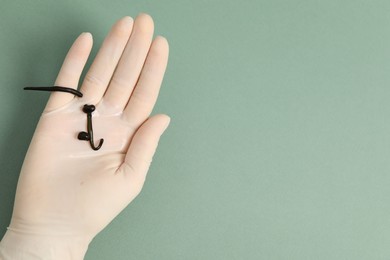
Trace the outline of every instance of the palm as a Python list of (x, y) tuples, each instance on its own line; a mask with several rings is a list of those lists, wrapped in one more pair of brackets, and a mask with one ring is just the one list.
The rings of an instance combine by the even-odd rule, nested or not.
[[(149, 118), (158, 94), (165, 69), (168, 55), (168, 45), (163, 37), (156, 38), (152, 43), (153, 25), (151, 18), (146, 15), (140, 15), (133, 23), (127, 16), (116, 23), (105, 40), (80, 89), (84, 96), (79, 98), (66, 93), (53, 92), (40, 119), (25, 159), (20, 176), (11, 225), (12, 228), (35, 233), (78, 235), (88, 234), (92, 237), (102, 229), (125, 207), (136, 197), (141, 190), (160, 135), (168, 124), (169, 118), (163, 114)], [(88, 35), (77, 39), (67, 55), (55, 85), (70, 86), (77, 88), (77, 82), (90, 50)], [(105, 144), (97, 151), (92, 150), (88, 141), (77, 140), (77, 133), (86, 130), (87, 115), (81, 111), (84, 104), (93, 104), (97, 107), (92, 116), (95, 144), (103, 137)]]

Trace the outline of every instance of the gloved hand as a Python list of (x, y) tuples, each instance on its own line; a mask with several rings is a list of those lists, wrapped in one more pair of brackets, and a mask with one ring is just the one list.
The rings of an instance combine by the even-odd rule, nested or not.
[[(153, 40), (153, 20), (149, 15), (141, 14), (134, 20), (127, 16), (117, 21), (105, 39), (80, 88), (83, 98), (67, 93), (53, 91), (41, 116), (26, 155), (19, 178), (11, 222), (3, 239), (0, 244), (0, 259), (83, 259), (89, 244), (93, 238), (117, 216), (141, 191), (149, 167), (160, 137), (167, 127), (170, 119), (167, 115), (161, 114), (149, 117), (156, 101), (167, 63), (168, 55), (168, 44), (165, 38), (158, 36)], [(66, 57), (54, 85), (77, 88), (79, 79), (92, 47), (92, 37), (90, 33), (83, 33), (75, 40)], [(77, 138), (80, 131), (87, 131), (87, 114), (82, 111), (84, 104), (93, 104), (97, 109), (92, 113), (93, 133), (96, 146), (101, 138), (105, 140), (100, 150), (93, 150), (88, 142)], [(28, 94), (39, 94), (39, 92), (28, 92)]]

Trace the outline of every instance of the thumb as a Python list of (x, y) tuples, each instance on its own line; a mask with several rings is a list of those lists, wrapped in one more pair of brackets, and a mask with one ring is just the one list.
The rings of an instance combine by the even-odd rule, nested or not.
[(147, 173), (161, 136), (169, 125), (170, 121), (170, 117), (164, 114), (159, 114), (151, 117), (141, 125), (135, 134), (128, 149), (125, 160), (118, 170), (124, 174), (126, 179), (131, 183), (133, 187), (137, 187), (138, 191), (142, 189)]

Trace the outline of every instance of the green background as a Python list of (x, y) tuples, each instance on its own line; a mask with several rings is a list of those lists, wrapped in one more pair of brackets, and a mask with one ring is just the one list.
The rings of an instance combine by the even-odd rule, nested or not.
[(93, 240), (86, 255), (86, 260), (113, 259), (313, 259), (390, 259), (390, 14), (390, 1), (291, 0), (199, 1), (182, 0), (116, 1), (3, 1), (0, 13), (0, 227), (2, 237), (10, 220), (18, 174), (36, 125), (49, 94), (34, 94), (21, 89), (28, 85), (52, 85), (68, 50), (75, 38), (83, 31), (92, 32), (95, 46), (88, 62), (89, 66), (109, 29), (116, 20), (126, 15), (134, 17), (140, 12), (149, 13), (155, 20), (155, 33), (165, 36), (170, 44), (170, 58), (166, 75), (154, 113), (167, 113), (172, 119), (170, 127), (162, 138), (142, 192), (116, 219)]

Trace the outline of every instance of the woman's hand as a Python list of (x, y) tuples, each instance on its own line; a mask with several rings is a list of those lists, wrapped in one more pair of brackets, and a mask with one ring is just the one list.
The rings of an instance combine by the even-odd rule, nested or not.
[[(138, 195), (141, 190), (160, 137), (167, 127), (170, 119), (167, 115), (161, 114), (149, 117), (156, 102), (167, 64), (169, 47), (166, 39), (158, 35), (153, 41), (153, 20), (149, 15), (141, 14), (134, 20), (127, 15), (114, 24), (86, 75), (80, 89), (84, 97), (78, 97), (62, 92), (52, 92), (39, 121), (24, 161), (19, 178), (11, 222), (7, 232), (0, 245), (0, 256), (21, 259), (25, 256), (35, 256), (40, 259), (82, 259), (91, 240), (106, 226)], [(77, 89), (79, 79), (92, 47), (92, 37), (90, 33), (83, 33), (75, 40), (66, 57), (54, 85)], [(93, 131), (96, 146), (101, 138), (105, 140), (102, 146), (98, 151), (92, 150), (88, 141), (82, 141), (77, 138), (79, 132), (87, 130), (87, 115), (81, 110), (85, 104), (93, 104), (97, 109), (92, 113)], [(12, 250), (17, 250), (16, 255), (12, 255)]]

